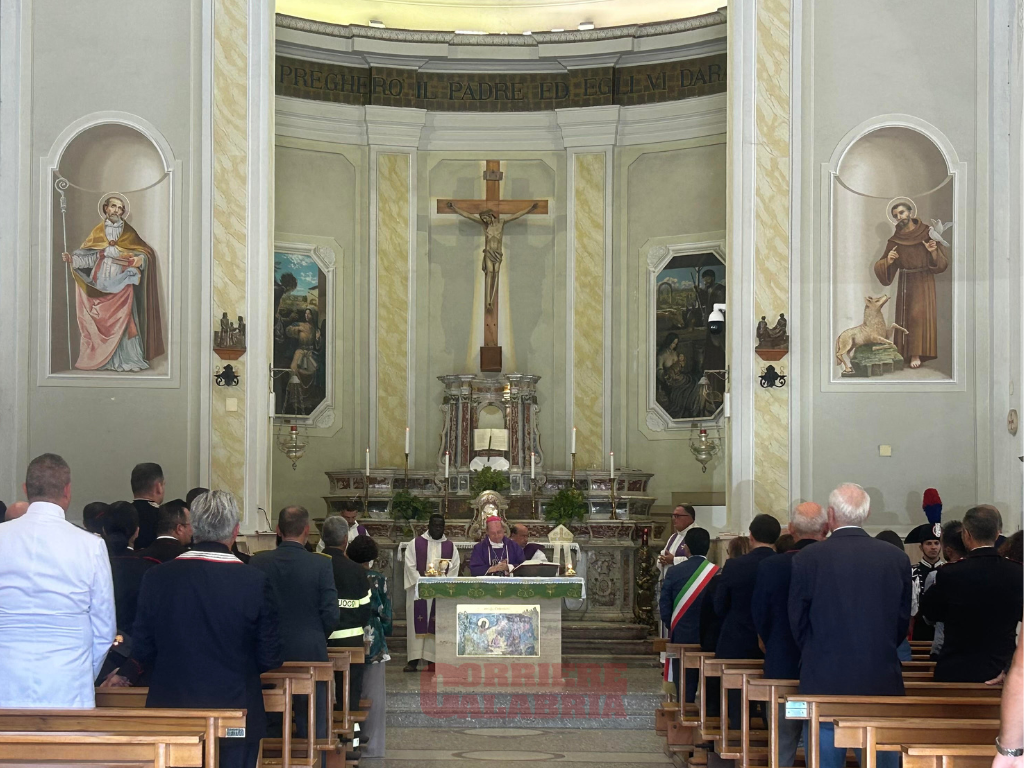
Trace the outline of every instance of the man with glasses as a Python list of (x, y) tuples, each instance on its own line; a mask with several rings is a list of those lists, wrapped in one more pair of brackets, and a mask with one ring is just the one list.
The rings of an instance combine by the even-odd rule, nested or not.
[(686, 558), (683, 551), (685, 531), (695, 523), (695, 510), (690, 504), (682, 504), (675, 507), (672, 513), (673, 531), (660, 554), (658, 560), (658, 565), (660, 573), (660, 580), (663, 580), (667, 569), (673, 565), (683, 562)]

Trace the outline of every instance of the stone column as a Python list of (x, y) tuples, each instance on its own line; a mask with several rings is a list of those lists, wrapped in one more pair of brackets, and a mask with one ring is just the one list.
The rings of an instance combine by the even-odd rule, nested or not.
[(613, 151), (619, 116), (619, 107), (592, 107), (584, 109), (557, 110), (556, 114), (567, 151), (568, 199), (567, 211), (569, 330), (567, 362), (569, 430), (577, 428), (577, 469), (605, 468), (610, 426), (610, 378), (609, 374), (611, 311), (611, 273), (610, 204), (612, 192), (611, 174)]
[(421, 110), (367, 106), (365, 111), (370, 149), (370, 194), (371, 198), (370, 253), (371, 453), (376, 466), (403, 467), (405, 428), (412, 425), (410, 419), (413, 368), (411, 364), (415, 311), (414, 283), (417, 149), (420, 132), (425, 121), (425, 112)]
[[(210, 350), (211, 372), (204, 385), (213, 387), (209, 410), (209, 486), (234, 492), (243, 510), (242, 530), (255, 530), (258, 508), (269, 504), (269, 466), (270, 454), (269, 385), (270, 311), (271, 307), (272, 189), (274, 13), (271, 0), (213, 0), (212, 101), (210, 128), (212, 135), (212, 211), (205, 211), (212, 234), (212, 284), (206, 329), (225, 312), (233, 320), (243, 315), (248, 328), (246, 355), (231, 364), (242, 380), (239, 387), (222, 387), (213, 385), (212, 372), (225, 364)], [(212, 331), (205, 342), (212, 348)]]
[[(791, 212), (791, 59), (790, 0), (752, 0), (729, 10), (729, 233), (728, 238), (729, 280), (727, 324), (729, 336), (732, 404), (730, 426), (730, 475), (729, 492), (730, 524), (743, 531), (752, 516), (765, 511), (787, 521), (790, 502), (790, 398), (793, 392), (793, 381), (784, 389), (761, 388), (758, 379), (764, 364), (754, 353), (756, 320), (764, 314), (773, 325), (781, 312), (787, 315), (791, 335), (797, 327), (790, 308), (790, 260), (793, 250)], [(792, 354), (773, 364), (781, 371), (789, 372), (794, 363)]]

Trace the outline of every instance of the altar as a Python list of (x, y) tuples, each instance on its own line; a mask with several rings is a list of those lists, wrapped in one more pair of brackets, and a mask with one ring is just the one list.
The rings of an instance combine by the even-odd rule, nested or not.
[(581, 577), (522, 578), (521, 577), (422, 577), (416, 586), (416, 598), (435, 598), (436, 655), (437, 673), (444, 678), (444, 688), (497, 691), (519, 690), (535, 685), (547, 688), (561, 686), (562, 642), (562, 599), (581, 600), (586, 597), (586, 581)]

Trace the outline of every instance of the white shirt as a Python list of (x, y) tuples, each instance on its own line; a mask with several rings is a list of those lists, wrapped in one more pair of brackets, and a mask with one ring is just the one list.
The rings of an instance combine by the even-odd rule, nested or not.
[[(416, 567), (416, 545), (415, 540), (410, 541), (405, 551), (404, 562), (405, 568), (404, 573), (406, 590), (415, 587), (420, 577)], [(426, 563), (428, 567), (432, 564), (437, 567), (441, 558), (441, 544), (447, 540), (447, 536), (443, 536), (438, 541), (431, 538), (425, 533), (419, 536), (427, 541), (427, 550)], [(453, 551), (449, 571), (449, 575), (454, 577), (458, 574), (461, 561), (457, 547), (453, 545)]]
[(62, 508), (47, 502), (33, 502), (23, 517), (0, 525), (0, 708), (90, 708), (94, 706), (94, 683), (117, 632), (109, 557), (102, 539), (67, 522)]

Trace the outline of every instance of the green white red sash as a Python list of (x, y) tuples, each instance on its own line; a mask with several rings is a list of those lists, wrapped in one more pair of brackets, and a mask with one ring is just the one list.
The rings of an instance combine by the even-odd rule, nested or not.
[(671, 619), (671, 629), (673, 630), (678, 622), (690, 607), (712, 578), (720, 567), (705, 558), (697, 568), (675, 598), (673, 611)]

